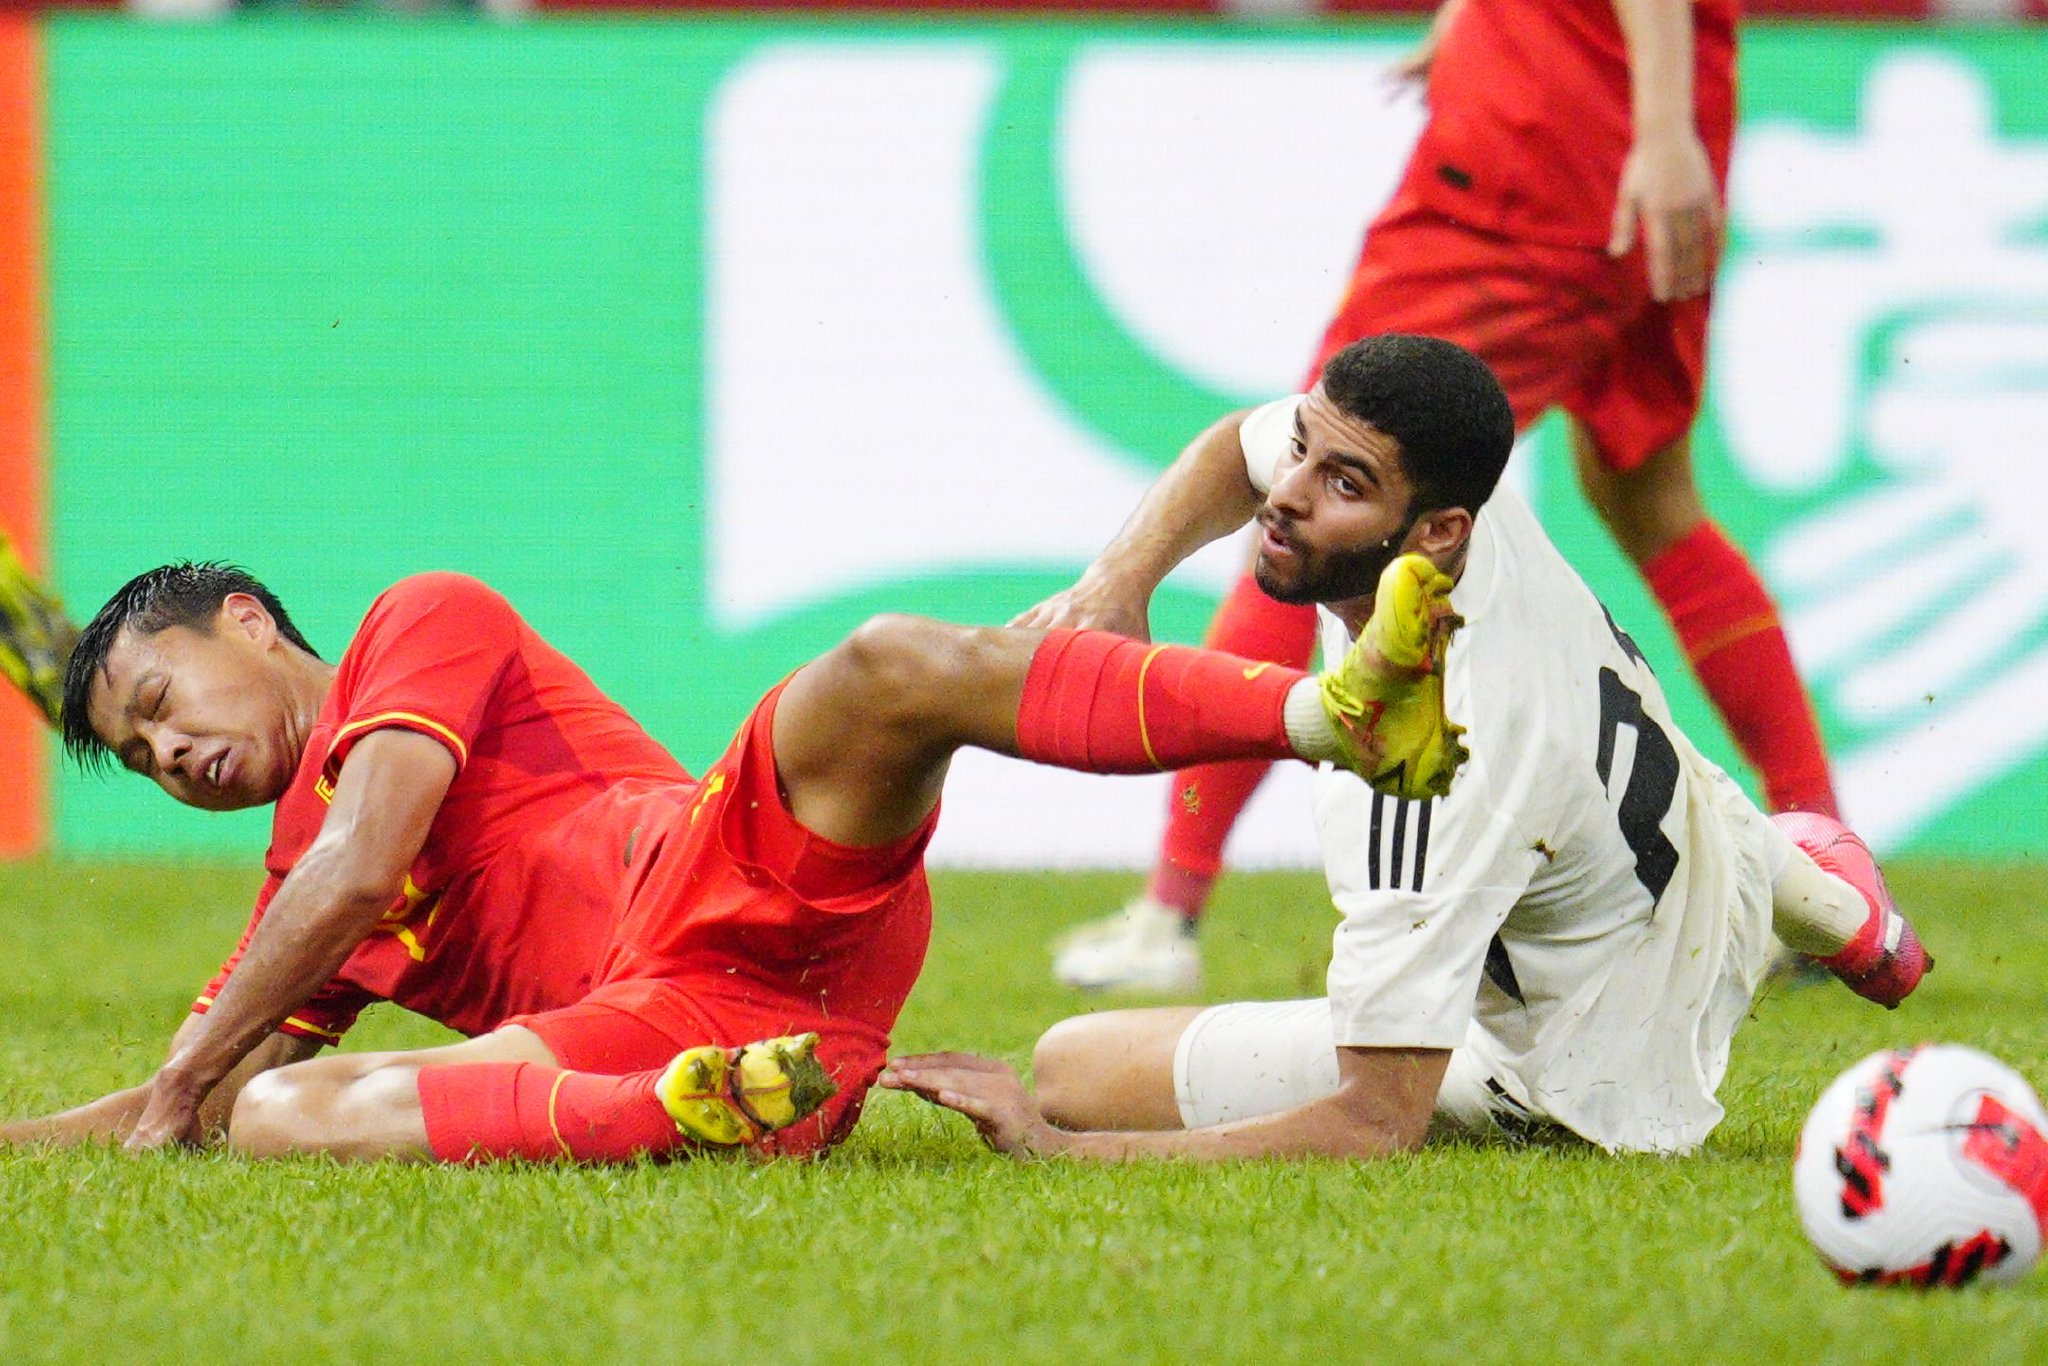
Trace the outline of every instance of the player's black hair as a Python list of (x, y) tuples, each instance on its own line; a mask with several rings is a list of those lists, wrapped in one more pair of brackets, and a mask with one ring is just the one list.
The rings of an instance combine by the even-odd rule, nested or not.
[(175, 625), (210, 634), (227, 596), (238, 592), (258, 599), (275, 621), (282, 636), (294, 646), (318, 658), (274, 594), (244, 569), (228, 563), (179, 561), (138, 575), (124, 584), (81, 631), (66, 669), (61, 716), (64, 750), (83, 770), (102, 770), (110, 763), (106, 743), (93, 731), (86, 712), (94, 676), (104, 670), (111, 646), (124, 628), (132, 628), (141, 635), (153, 635)]
[(1504, 391), (1490, 369), (1473, 354), (1452, 343), (1431, 337), (1390, 333), (1365, 338), (1344, 348), (1325, 365), (1320, 379), (1326, 396), (1346, 414), (1368, 423), (1397, 442), (1404, 472), (1414, 488), (1414, 513), (1458, 506), (1476, 514), (1492, 493), (1512, 449), (1515, 434), (1513, 414)]

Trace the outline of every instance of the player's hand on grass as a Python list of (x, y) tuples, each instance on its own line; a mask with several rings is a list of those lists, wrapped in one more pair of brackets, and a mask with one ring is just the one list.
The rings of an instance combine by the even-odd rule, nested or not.
[(1674, 133), (1640, 136), (1630, 149), (1622, 172), (1608, 250), (1616, 258), (1632, 252), (1640, 229), (1652, 295), (1660, 302), (1678, 301), (1704, 293), (1711, 281), (1723, 223), (1722, 205), (1705, 147), (1694, 130), (1687, 128)]
[(143, 1110), (123, 1146), (127, 1151), (138, 1152), (173, 1146), (197, 1146), (201, 1140), (201, 1105), (205, 1096), (186, 1083), (182, 1076), (166, 1068), (157, 1073), (145, 1090)]
[(1148, 601), (1144, 594), (1135, 594), (1113, 583), (1086, 575), (1077, 584), (1039, 603), (1011, 620), (1010, 627), (1041, 629), (1103, 630), (1142, 641), (1149, 641)]
[(1020, 1157), (1044, 1155), (1060, 1151), (1064, 1135), (1045, 1121), (1036, 1103), (1011, 1066), (995, 1060), (965, 1053), (945, 1052), (892, 1059), (879, 1077), (880, 1086), (909, 1091), (935, 1104), (957, 1111), (971, 1120), (986, 1143), (997, 1152)]

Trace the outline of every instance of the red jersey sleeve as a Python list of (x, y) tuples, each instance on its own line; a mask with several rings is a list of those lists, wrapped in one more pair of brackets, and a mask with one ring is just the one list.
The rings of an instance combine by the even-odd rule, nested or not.
[[(357, 1019), (363, 1009), (377, 998), (337, 979), (330, 982), (293, 1013), (279, 1026), (279, 1032), (336, 1044)], [(234, 971), (269, 904), (283, 883), (273, 874), (259, 893), (251, 919), (232, 954), (192, 1005), (193, 1014), (205, 1014)]]
[(345, 656), (335, 684), (344, 700), (326, 762), (326, 776), (331, 783), (354, 744), (373, 730), (396, 727), (424, 734), (446, 746), (460, 769), (465, 766), (498, 684), (519, 653), (521, 620), (503, 597), (475, 578), (439, 571), (403, 579), (374, 601)]

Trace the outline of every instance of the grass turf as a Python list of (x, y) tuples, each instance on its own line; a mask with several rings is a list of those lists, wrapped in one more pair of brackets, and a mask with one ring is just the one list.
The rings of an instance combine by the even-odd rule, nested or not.
[[(345, 1167), (318, 1160), (253, 1165), (210, 1154), (0, 1151), (0, 1360), (463, 1360), (611, 1359), (1156, 1361), (1281, 1359), (2040, 1360), (2048, 1353), (2048, 1271), (2017, 1287), (1930, 1294), (1840, 1290), (1805, 1247), (1791, 1207), (1787, 1161), (1806, 1106), (1833, 1073), (1872, 1048), (1931, 1037), (1976, 1043), (2048, 1084), (2048, 949), (2036, 931), (2048, 877), (2036, 867), (1968, 868), (1918, 863), (1893, 874), (1941, 964), (1919, 997), (1890, 1015), (1830, 986), (1765, 999), (1737, 1043), (1724, 1124), (1701, 1154), (1677, 1161), (1455, 1145), (1382, 1164), (1016, 1165), (984, 1152), (964, 1122), (901, 1096), (879, 1095), (851, 1143), (826, 1162), (769, 1166), (723, 1160), (617, 1169)], [(145, 1077), (190, 997), (238, 932), (253, 883), (246, 869), (41, 862), (0, 868), (0, 1113), (51, 1109)], [(1023, 1062), (1036, 1033), (1059, 1016), (1105, 1005), (1049, 983), (1044, 940), (1125, 895), (1129, 877), (951, 875), (937, 878), (939, 917), (930, 963), (897, 1034), (899, 1047), (970, 1046)], [(1266, 875), (1227, 879), (1206, 939), (1213, 999), (1317, 992), (1331, 920), (1314, 876)], [(388, 1009), (367, 1017), (351, 1047), (409, 1047), (446, 1036)]]

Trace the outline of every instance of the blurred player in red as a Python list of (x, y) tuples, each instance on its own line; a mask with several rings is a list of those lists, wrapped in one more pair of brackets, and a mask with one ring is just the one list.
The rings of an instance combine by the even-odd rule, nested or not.
[[(1523, 430), (1551, 407), (1564, 408), (1584, 492), (1662, 605), (1699, 681), (1762, 783), (1766, 808), (1837, 814), (1822, 738), (1769, 594), (1742, 553), (1707, 516), (1692, 471), (1689, 434), (1701, 399), (1708, 315), (1734, 120), (1735, 0), (1445, 0), (1421, 49), (1404, 64), (1403, 75), (1426, 79), (1430, 117), (1393, 200), (1371, 225), (1346, 296), (1328, 328), (1309, 381), (1342, 346), (1368, 334), (1402, 332), (1444, 337), (1476, 353), (1500, 378)], [(1266, 766), (1240, 762), (1176, 774), (1162, 849), (1144, 894), (1116, 915), (1078, 930), (1056, 946), (1055, 974), (1072, 986), (1182, 991), (1200, 981), (1194, 929), (1221, 865), (1225, 840)], [(1272, 602), (1247, 573), (1222, 605), (1206, 643), (1223, 651), (1302, 666), (1313, 649), (1314, 609)], [(1019, 621), (1134, 629), (1101, 613), (1084, 583)]]
[[(221, 1138), (251, 1156), (318, 1150), (342, 1157), (611, 1160), (719, 1146), (801, 1155), (836, 1143), (853, 1125), (925, 952), (931, 908), (922, 862), (950, 755), (965, 743), (1096, 772), (1140, 772), (1225, 757), (1333, 759), (1374, 772), (1396, 765), (1395, 790), (1442, 791), (1459, 755), (1425, 658), (1404, 670), (1361, 654), (1342, 688), (1285, 669), (1246, 670), (1244, 660), (1096, 632), (977, 630), (882, 617), (766, 694), (711, 771), (697, 780), (486, 585), (452, 573), (409, 577), (379, 596), (337, 665), (322, 661), (266, 587), (232, 566), (176, 563), (131, 579), (84, 629), (66, 674), (62, 729), (74, 757), (143, 774), (181, 803), (214, 811), (275, 804), (266, 880), (241, 943), (197, 1001), (152, 1080), (49, 1118), (0, 1126), (0, 1143), (121, 1138), (135, 1149)], [(316, 1058), (371, 1002), (390, 1000), (472, 1037), (445, 1048)], [(1425, 637), (1448, 607), (1414, 598), (1387, 608)]]

